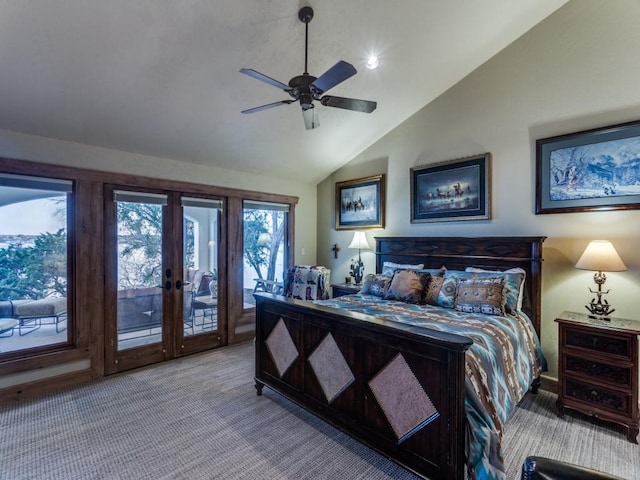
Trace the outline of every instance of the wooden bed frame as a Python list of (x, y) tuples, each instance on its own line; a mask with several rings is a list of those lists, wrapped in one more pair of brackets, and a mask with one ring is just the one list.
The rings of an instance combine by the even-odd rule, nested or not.
[[(259, 396), (265, 385), (420, 476), (436, 479), (464, 479), (465, 459), (465, 352), (472, 343), (470, 338), (397, 323), (357, 313), (352, 313), (266, 293), (256, 294), (256, 345), (255, 384)], [(520, 266), (527, 272), (522, 310), (529, 316), (540, 335), (540, 320), (542, 243), (545, 237), (377, 237), (376, 242), (376, 270), (380, 272), (384, 261), (415, 264), (422, 263), (427, 268), (445, 267), (452, 270), (463, 270), (468, 266), (502, 270)], [(393, 384), (399, 355), (409, 369), (410, 377), (406, 388), (416, 394), (415, 384), (420, 386), (434, 410), (410, 431), (398, 427), (414, 420), (402, 418), (408, 412), (416, 410), (415, 406), (422, 398), (413, 398), (414, 406), (384, 405), (384, 398), (392, 398), (387, 394), (405, 388), (405, 384)], [(540, 383), (537, 378), (532, 385), (534, 392)]]

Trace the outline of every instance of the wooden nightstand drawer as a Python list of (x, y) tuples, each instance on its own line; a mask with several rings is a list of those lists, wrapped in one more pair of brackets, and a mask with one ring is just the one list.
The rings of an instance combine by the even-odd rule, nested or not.
[(566, 375), (576, 375), (584, 377), (590, 377), (627, 389), (631, 389), (632, 385), (632, 365), (626, 366), (613, 365), (597, 361), (587, 358), (570, 355), (564, 355), (564, 366), (563, 370)]
[(631, 358), (632, 342), (628, 336), (622, 336), (610, 335), (586, 330), (567, 328), (565, 338), (565, 346), (570, 347), (584, 348), (602, 353), (617, 355), (627, 358)]
[(566, 399), (572, 399), (580, 402), (607, 410), (613, 413), (617, 413), (624, 416), (630, 416), (632, 411), (631, 408), (631, 394), (621, 392), (572, 379), (567, 378), (564, 384), (564, 390), (563, 394)]
[(638, 337), (640, 333), (640, 321), (612, 317), (607, 319), (595, 318), (577, 312), (564, 312), (556, 318), (559, 328), (558, 398), (556, 403), (559, 416), (563, 417), (565, 407), (625, 425), (628, 433), (627, 438), (634, 443), (638, 443), (637, 438), (640, 431), (639, 392), (639, 358)]

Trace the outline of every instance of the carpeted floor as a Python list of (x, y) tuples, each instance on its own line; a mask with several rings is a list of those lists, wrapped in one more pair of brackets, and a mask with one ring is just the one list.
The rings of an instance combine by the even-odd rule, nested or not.
[[(414, 480), (415, 476), (266, 389), (262, 397), (256, 396), (253, 384), (253, 347), (250, 343), (201, 354), (119, 375), (88, 385), (20, 403), (0, 406), (0, 480), (95, 479), (124, 480), (145, 479), (391, 479)], [(527, 455), (536, 454), (582, 464), (630, 479), (640, 479), (640, 448), (626, 440), (623, 429), (571, 413), (563, 420), (556, 418), (554, 410), (555, 395), (541, 391), (537, 396), (529, 393), (506, 428), (504, 446), (509, 480), (519, 478), (520, 466)]]

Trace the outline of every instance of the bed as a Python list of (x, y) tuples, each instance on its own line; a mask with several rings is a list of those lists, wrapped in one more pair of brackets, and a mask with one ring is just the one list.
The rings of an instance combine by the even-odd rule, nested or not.
[[(526, 390), (516, 387), (499, 390), (499, 400), (487, 399), (472, 393), (476, 383), (498, 375), (495, 371), (475, 371), (467, 360), (477, 358), (477, 350), (486, 338), (468, 329), (463, 335), (430, 323), (432, 314), (421, 312), (417, 321), (405, 321), (406, 310), (421, 310), (418, 306), (361, 295), (314, 303), (261, 293), (256, 295), (256, 350), (255, 381), (258, 394), (267, 386), (422, 477), (440, 479), (464, 479), (466, 464), (470, 478), (502, 478), (500, 449), (501, 427)], [(509, 315), (529, 323), (539, 337), (540, 331), (541, 274), (543, 237), (377, 237), (376, 242), (376, 272), (381, 272), (385, 263), (420, 265), (434, 274), (444, 265), (448, 271), (463, 271), (469, 267), (493, 271), (522, 269), (527, 277), (518, 299), (522, 315)], [(525, 372), (525, 367), (515, 366), (518, 382), (526, 381), (535, 393), (540, 383), (539, 375), (544, 363), (536, 342), (537, 364)], [(516, 356), (507, 344), (500, 343), (496, 350), (508, 365), (515, 362)], [(443, 317), (462, 319), (464, 314), (440, 308)], [(487, 407), (486, 402), (497, 404), (494, 411)], [(493, 282), (493, 274), (479, 274)], [(517, 382), (506, 375), (505, 384)], [(479, 426), (488, 431), (478, 436)], [(470, 312), (469, 317), (483, 316)], [(439, 307), (428, 307), (436, 313)]]

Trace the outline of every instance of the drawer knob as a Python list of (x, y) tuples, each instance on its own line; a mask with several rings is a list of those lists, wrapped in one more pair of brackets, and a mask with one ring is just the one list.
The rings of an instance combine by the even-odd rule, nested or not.
[(592, 340), (592, 345), (595, 350), (597, 347), (598, 342), (598, 338), (597, 337), (593, 337)]
[(592, 390), (590, 393), (591, 399), (595, 401), (596, 399), (597, 401), (598, 394), (599, 393), (595, 390)]

